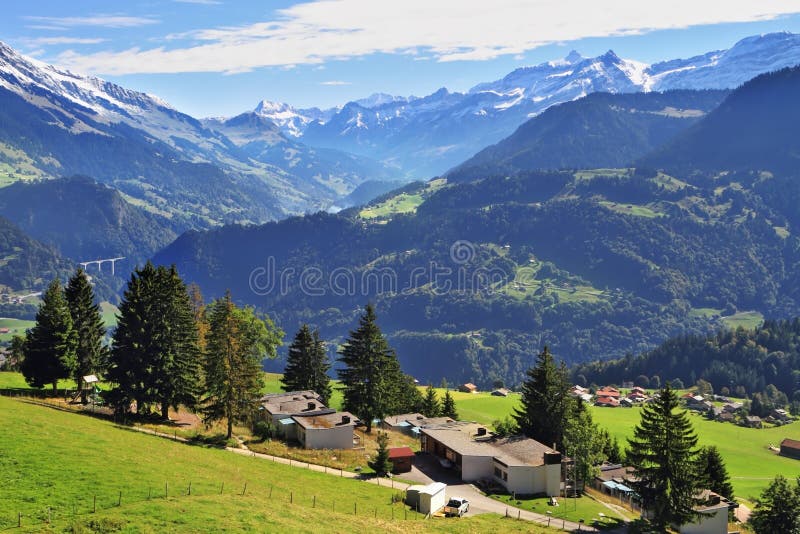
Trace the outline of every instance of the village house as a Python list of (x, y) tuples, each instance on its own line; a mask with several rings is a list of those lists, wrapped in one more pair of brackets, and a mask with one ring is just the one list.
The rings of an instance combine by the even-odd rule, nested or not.
[(800, 460), (800, 440), (796, 440), (788, 438), (786, 438), (781, 442), (780, 449), (780, 455), (783, 456)]
[(622, 386), (623, 389), (630, 389), (634, 387), (634, 382), (632, 381), (623, 381)]
[(593, 397), (591, 393), (590, 393), (588, 389), (578, 385), (573, 385), (569, 392), (572, 397), (578, 398), (586, 402), (591, 402)]
[(770, 416), (777, 421), (784, 422), (789, 422), (793, 421), (793, 417), (784, 409), (778, 408), (771, 412)]
[(504, 388), (499, 388), (492, 391), (491, 394), (493, 396), (507, 397), (508, 396), (510, 392), (508, 389)]
[(621, 395), (618, 389), (611, 386), (606, 386), (596, 391), (596, 397), (608, 397), (612, 398), (619, 399)]
[(747, 416), (745, 419), (745, 426), (752, 428), (763, 428), (763, 423), (761, 418), (757, 416)]
[(291, 417), (296, 423), (297, 427), (296, 431), (297, 439), (304, 448), (309, 449), (349, 449), (353, 447), (354, 439), (354, 428), (357, 423), (357, 418), (348, 412), (334, 412), (332, 413)]
[(727, 403), (722, 406), (724, 412), (735, 413), (742, 409), (743, 408), (743, 404), (738, 402), (733, 402), (731, 403)]
[(445, 423), (421, 428), (421, 449), (452, 465), (465, 482), (486, 481), (503, 486), (507, 491), (521, 495), (544, 494), (554, 497), (560, 493), (561, 473), (561, 454), (547, 446), (532, 439), (520, 436), (499, 438), (487, 432), (486, 428), (475, 423), (461, 422)]
[(334, 413), (333, 409), (327, 407), (323, 404), (320, 396), (312, 391), (296, 391), (290, 392), (264, 395), (260, 400), (265, 419), (272, 427), (276, 436), (289, 440), (298, 439), (296, 425), (296, 421), (291, 417), (307, 415), (322, 415)]
[(476, 393), (478, 392), (478, 388), (475, 384), (469, 383), (464, 383), (466, 384), (462, 384), (459, 388), (459, 391), (466, 393)]
[(620, 405), (620, 401), (616, 398), (607, 396), (598, 396), (595, 401), (595, 406), (606, 407), (617, 407)]

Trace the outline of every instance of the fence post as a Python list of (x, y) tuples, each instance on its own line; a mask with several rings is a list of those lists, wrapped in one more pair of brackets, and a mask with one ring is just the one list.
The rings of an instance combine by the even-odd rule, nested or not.
[(357, 515), (357, 503), (354, 503), (354, 515)]
[(270, 487), (269, 498), (271, 499), (272, 497), (273, 487), (275, 487), (271, 485)]
[(316, 496), (314, 495), (313, 497), (312, 508), (315, 508), (316, 504)]
[(51, 508), (49, 505), (47, 508), (47, 523), (50, 524), (51, 522)]
[(189, 483), (187, 495), (190, 496), (191, 496), (191, 489), (192, 485), (191, 480)]
[(293, 502), (293, 491), (291, 491), (290, 494), (290, 504), (294, 503)]
[(168, 498), (168, 481), (165, 481), (165, 499)]
[(244, 496), (246, 492), (247, 486), (247, 482), (245, 482), (242, 493), (242, 496)]
[(96, 495), (94, 495), (93, 500), (93, 513), (96, 513)]
[(221, 485), (220, 491), (220, 495), (224, 494), (223, 493), (224, 487), (224, 482), (222, 482)]
[(148, 489), (148, 498), (146, 499), (150, 500), (152, 495), (152, 489), (150, 486)]
[(121, 506), (122, 492), (123, 491), (119, 491), (118, 503), (118, 507)]

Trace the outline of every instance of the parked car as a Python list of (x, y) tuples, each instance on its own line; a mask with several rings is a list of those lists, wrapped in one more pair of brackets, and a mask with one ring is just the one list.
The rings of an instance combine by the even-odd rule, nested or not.
[(460, 517), (467, 513), (469, 509), (469, 501), (463, 498), (459, 497), (451, 497), (448, 502), (444, 509), (445, 515), (448, 516), (456, 516)]

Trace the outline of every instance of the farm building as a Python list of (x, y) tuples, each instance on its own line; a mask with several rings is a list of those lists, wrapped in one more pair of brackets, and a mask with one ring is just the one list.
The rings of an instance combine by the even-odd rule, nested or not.
[(763, 423), (761, 418), (757, 416), (747, 416), (745, 419), (745, 423), (747, 427), (754, 428), (763, 428)]
[(478, 388), (475, 384), (469, 383), (464, 383), (466, 384), (462, 384), (459, 388), (459, 391), (466, 393), (476, 393), (478, 392)]
[(336, 412), (327, 414), (298, 416), (291, 417), (297, 424), (297, 439), (305, 449), (348, 449), (353, 447), (354, 433), (357, 418), (348, 412)]
[(633, 490), (629, 486), (630, 480), (634, 478), (634, 469), (628, 466), (624, 466), (620, 464), (609, 464), (607, 463), (600, 466), (599, 471), (593, 482), (593, 486), (600, 491), (616, 497), (628, 497), (633, 494)]
[(407, 447), (398, 447), (389, 449), (389, 459), (393, 465), (392, 473), (399, 473), (408, 472), (411, 471), (413, 460), (415, 455), (411, 448)]
[(561, 454), (554, 450), (532, 439), (518, 436), (505, 438), (498, 438), (488, 433), (486, 428), (474, 423), (455, 422), (421, 428), (421, 438), (422, 450), (451, 463), (454, 469), (459, 472), (462, 480), (470, 482), (485, 479), (503, 486), (507, 491), (519, 494), (530, 494), (543, 493), (550, 496), (558, 495), (560, 490), (561, 470)]
[(510, 392), (508, 389), (504, 388), (499, 388), (492, 391), (491, 394), (493, 396), (507, 397), (508, 396)]
[(781, 442), (780, 449), (780, 455), (800, 460), (800, 441), (792, 439), (786, 438)]

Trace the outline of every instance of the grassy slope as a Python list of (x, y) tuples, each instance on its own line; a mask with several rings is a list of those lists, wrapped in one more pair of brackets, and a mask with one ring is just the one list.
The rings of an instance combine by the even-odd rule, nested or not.
[[(85, 526), (91, 521), (116, 527), (125, 532), (202, 531), (258, 531), (335, 532), (346, 530), (375, 530), (408, 532), (419, 529), (419, 522), (400, 520), (404, 507), (390, 504), (391, 489), (241, 456), (221, 450), (190, 446), (118, 428), (107, 422), (0, 397), (0, 478), (0, 530), (15, 526), (18, 512), (23, 513), (23, 525), (32, 531), (41, 531), (49, 509), (55, 531), (76, 523)], [(427, 522), (424, 529), (459, 532), (530, 527), (494, 516), (475, 519)], [(93, 497), (97, 496), (98, 514), (91, 514)], [(169, 484), (169, 498), (164, 499), (165, 483)], [(316, 494), (316, 510), (312, 516), (311, 505)], [(191, 482), (192, 496), (185, 495)], [(116, 506), (122, 491), (122, 506)], [(354, 504), (361, 511), (353, 515)], [(246, 496), (240, 494), (247, 483)], [(153, 500), (147, 500), (152, 489)], [(393, 509), (397, 520), (391, 519)]]

